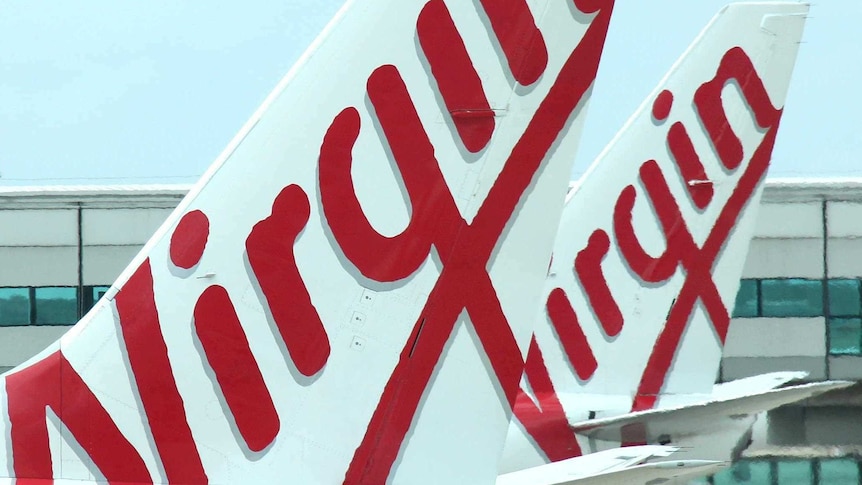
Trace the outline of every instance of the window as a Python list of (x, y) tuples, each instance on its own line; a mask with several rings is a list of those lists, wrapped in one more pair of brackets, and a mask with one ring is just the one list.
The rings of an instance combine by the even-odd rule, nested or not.
[(749, 484), (754, 485), (767, 484), (771, 484), (771, 464), (767, 461), (744, 460), (736, 463), (731, 467), (711, 477), (715, 485), (726, 485)]
[(110, 286), (94, 286), (90, 288), (91, 292), (94, 298), (94, 302), (96, 302), (104, 296), (107, 292)]
[(860, 482), (859, 465), (854, 459), (826, 459), (820, 460), (819, 478), (821, 484), (856, 484)]
[(821, 280), (794, 279), (764, 279), (760, 281), (762, 313), (763, 317), (810, 317), (823, 315), (823, 285)]
[[(78, 315), (78, 292), (76, 287), (0, 287), (0, 326), (55, 325), (74, 325), (83, 315)], [(85, 286), (82, 294), (83, 312), (89, 311), (98, 300), (111, 288), (102, 284), (97, 286)]]
[(0, 288), (0, 326), (13, 326), (28, 325), (30, 322), (30, 293), (29, 288)]
[(105, 294), (110, 287), (108, 286), (84, 286), (83, 311), (85, 313), (91, 309)]
[(813, 462), (806, 460), (793, 460), (791, 461), (779, 461), (777, 464), (777, 483), (781, 485), (812, 485), (813, 481)]
[(860, 281), (856, 279), (829, 279), (828, 283), (829, 315), (828, 325), (829, 341), (829, 355), (862, 355), (862, 300), (860, 290)]
[(860, 281), (857, 279), (828, 279), (829, 305), (829, 312), (830, 316), (853, 316), (857, 317), (862, 316), (862, 301), (860, 301)]
[(788, 458), (784, 459), (773, 458), (771, 459), (744, 459), (735, 463), (729, 468), (708, 478), (708, 483), (715, 485), (736, 485), (740, 484), (759, 485), (816, 485), (839, 484), (860, 484), (860, 464), (854, 458), (828, 458), (808, 460)]
[(862, 354), (862, 318), (833, 317), (829, 319), (828, 325), (829, 339), (829, 355), (857, 355)]
[(71, 287), (39, 287), (35, 289), (35, 325), (73, 325), (78, 319), (77, 288)]
[[(798, 278), (787, 278), (785, 279), (742, 279), (736, 298), (732, 316), (745, 318), (762, 317), (815, 317), (824, 315), (823, 298), (823, 281)], [(853, 312), (845, 316), (862, 316), (862, 293), (859, 280), (852, 279), (830, 280), (830, 309), (840, 310), (844, 316), (847, 312)], [(833, 287), (835, 295), (832, 297)]]
[(733, 317), (755, 317), (759, 316), (759, 284), (758, 280), (752, 279), (744, 279), (740, 281), (740, 286), (737, 294), (734, 308), (732, 314)]

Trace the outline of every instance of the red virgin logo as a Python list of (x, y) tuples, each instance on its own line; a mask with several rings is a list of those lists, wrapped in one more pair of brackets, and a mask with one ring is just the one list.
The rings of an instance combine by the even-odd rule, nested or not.
[[(351, 175), (352, 151), (364, 119), (357, 107), (346, 107), (335, 118), (324, 135), (317, 170), (322, 214), (342, 254), (363, 276), (377, 282), (392, 282), (411, 276), (434, 250), (439, 257), (441, 272), (405, 345), (345, 474), (345, 483), (384, 483), (389, 476), (432, 377), (461, 314), (467, 312), (510, 407), (514, 404), (524, 363), (488, 272), (491, 257), (520, 201), (541, 170), (550, 150), (594, 80), (611, 12), (612, 0), (574, 1), (582, 12), (596, 15), (579, 45), (564, 59), (563, 66), (505, 162), (485, 200), (469, 224), (462, 215), (443, 176), (435, 151), (397, 66), (381, 65), (368, 77), (365, 90), (407, 193), (412, 211), (406, 230), (390, 238), (374, 230), (360, 206)], [(60, 352), (7, 378), (15, 474), (21, 477), (51, 478), (53, 472), (45, 418), (46, 406), (57, 414), (108, 481), (152, 481), (141, 457), (65, 357)], [(306, 189), (288, 183), (273, 201), (270, 215), (252, 226), (244, 243), (250, 276), (291, 363), (302, 376), (315, 376), (325, 370), (332, 350), (325, 326), (297, 265), (293, 246), (309, 219), (310, 205)], [(140, 266), (115, 298), (119, 327), (134, 382), (157, 453), (169, 483), (203, 483), (208, 479), (178, 390), (161, 325), (149, 258)], [(200, 293), (194, 306), (194, 331), (201, 355), (209, 366), (242, 444), (254, 453), (266, 453), (282, 425), (229, 293), (230, 288), (212, 284)], [(417, 38), (461, 144), (469, 152), (481, 152), (491, 141), (497, 122), (470, 56), (443, 0), (430, 0), (417, 19)], [(512, 79), (527, 87), (547, 75), (548, 50), (525, 0), (480, 0)], [(183, 217), (173, 232), (169, 249), (170, 260), (184, 278), (194, 272), (206, 251), (211, 224), (227, 223), (193, 210)], [(53, 391), (33, 395), (28, 388), (57, 389), (63, 385), (62, 399)]]
[[(735, 81), (756, 122), (766, 133), (746, 165), (730, 197), (721, 209), (714, 225), (702, 246), (697, 243), (688, 229), (680, 204), (692, 204), (700, 213), (713, 202), (713, 186), (682, 122), (673, 122), (667, 133), (666, 141), (689, 195), (689, 201), (679, 201), (673, 196), (667, 179), (656, 161), (648, 160), (639, 167), (639, 178), (657, 218), (666, 243), (664, 252), (656, 258), (645, 251), (633, 227), (633, 207), (639, 194), (634, 185), (626, 186), (617, 197), (613, 212), (613, 238), (627, 266), (642, 284), (664, 284), (681, 268), (686, 277), (643, 370), (632, 407), (633, 411), (648, 409), (654, 406), (667, 376), (696, 303), (700, 301), (719, 339), (723, 344), (730, 319), (728, 309), (721, 300), (712, 275), (715, 263), (740, 214), (766, 172), (782, 111), (771, 105), (768, 94), (748, 55), (738, 46), (724, 53), (714, 77), (696, 90), (693, 104), (720, 162), (727, 171), (738, 170), (744, 160), (741, 142), (728, 122), (721, 99), (721, 91), (730, 81)], [(529, 434), (550, 460), (554, 461), (580, 455), (581, 451), (552, 384), (539, 347), (534, 338), (526, 365), (526, 376), (533, 390), (535, 401), (523, 392), (518, 396), (515, 413)], [(612, 244), (609, 234), (597, 228), (591, 235), (586, 246), (578, 253), (573, 266), (575, 277), (583, 287), (591, 310), (607, 336), (619, 335), (625, 324), (619, 306), (613, 296), (613, 285), (604, 276), (601, 265)], [(588, 380), (600, 366), (580, 325), (575, 311), (562, 288), (555, 288), (549, 295), (546, 306), (549, 319), (559, 339), (564, 355), (581, 380)], [(673, 93), (665, 90), (655, 98), (652, 112), (654, 120), (660, 124), (667, 120), (674, 103)]]

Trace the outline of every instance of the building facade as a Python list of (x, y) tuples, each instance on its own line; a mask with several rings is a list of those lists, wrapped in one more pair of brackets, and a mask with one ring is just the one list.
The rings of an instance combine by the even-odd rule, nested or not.
[[(719, 379), (724, 381), (778, 370), (804, 370), (811, 381), (830, 379), (862, 381), (862, 180), (768, 181), (759, 211), (755, 235), (749, 251), (723, 355)], [(714, 484), (862, 484), (862, 389), (858, 386), (776, 410), (758, 419), (752, 444), (733, 468), (711, 479)]]
[(188, 191), (186, 186), (136, 186), (132, 187), (67, 187), (25, 188), (9, 187), (0, 189), (0, 226), (5, 229), (0, 235), (0, 359), (0, 371), (8, 370), (29, 358), (58, 338), (94, 304)]
[[(726, 381), (772, 371), (804, 370), (812, 381), (831, 379), (862, 380), (862, 180), (768, 181), (729, 330), (718, 380)], [(130, 186), (126, 187), (90, 187), (0, 188), (0, 225), (6, 229), (0, 236), (0, 353), (0, 372), (15, 367), (58, 338), (93, 305), (187, 192), (187, 186)], [(752, 443), (738, 464), (703, 483), (726, 484), (777, 484), (862, 483), (862, 391), (857, 387), (780, 409), (758, 419)]]

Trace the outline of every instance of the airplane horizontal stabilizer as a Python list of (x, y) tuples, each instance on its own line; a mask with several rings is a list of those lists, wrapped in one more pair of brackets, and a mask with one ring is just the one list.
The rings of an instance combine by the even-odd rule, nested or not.
[(829, 391), (845, 388), (855, 384), (849, 381), (827, 381), (798, 385), (741, 396), (736, 396), (709, 400), (684, 406), (635, 412), (619, 416), (585, 421), (571, 425), (572, 430), (577, 434), (601, 440), (626, 442), (637, 441), (654, 442), (658, 441), (669, 442), (676, 437), (690, 436), (702, 432), (711, 427), (719, 426), (724, 421), (720, 418), (737, 419), (773, 409), (777, 407), (813, 397)]
[(684, 478), (693, 478), (714, 473), (724, 466), (726, 462), (703, 460), (679, 460), (655, 462), (647, 462), (654, 458), (665, 458), (679, 451), (678, 447), (645, 445), (613, 449), (501, 475), (497, 478), (496, 485), (596, 485), (625, 483), (629, 484), (652, 483), (656, 480), (666, 480)]
[(562, 482), (554, 482), (553, 485), (618, 485), (622, 483), (633, 485), (649, 485), (657, 483), (665, 483), (670, 480), (689, 480), (717, 473), (723, 468), (727, 466), (727, 462), (703, 460), (678, 460), (668, 462), (650, 463), (608, 473)]

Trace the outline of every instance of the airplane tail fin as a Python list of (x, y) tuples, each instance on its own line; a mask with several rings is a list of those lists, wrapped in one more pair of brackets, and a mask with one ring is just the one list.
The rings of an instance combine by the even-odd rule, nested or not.
[(638, 410), (654, 407), (662, 394), (709, 393), (717, 375), (721, 352), (754, 224), (756, 212), (809, 6), (798, 3), (731, 4), (720, 11), (673, 67), (588, 170), (566, 203), (546, 284), (545, 300), (528, 357), (519, 420), (544, 454), (564, 441), (559, 457), (576, 452), (577, 444), (561, 431), (555, 434), (534, 429), (525, 421), (566, 423), (566, 411), (559, 396), (572, 393), (620, 397), (625, 406)]
[(591, 167), (577, 191), (569, 196), (556, 242), (547, 295), (546, 322), (537, 333), (537, 341), (557, 367), (570, 368), (566, 390), (630, 394), (649, 399), (659, 393), (709, 392), (716, 376), (720, 354), (753, 227), (761, 192), (808, 7), (797, 3), (732, 4), (720, 12)]
[(104, 479), (111, 482), (230, 483), (425, 483), (490, 482), (495, 477), (540, 294), (587, 99), (603, 47), (613, 0), (480, 0), (474, 3), (433, 0), (350, 0), (96, 306), (61, 340), (3, 378), (1, 431), (8, 449), (0, 455), (0, 474), (23, 478)]

